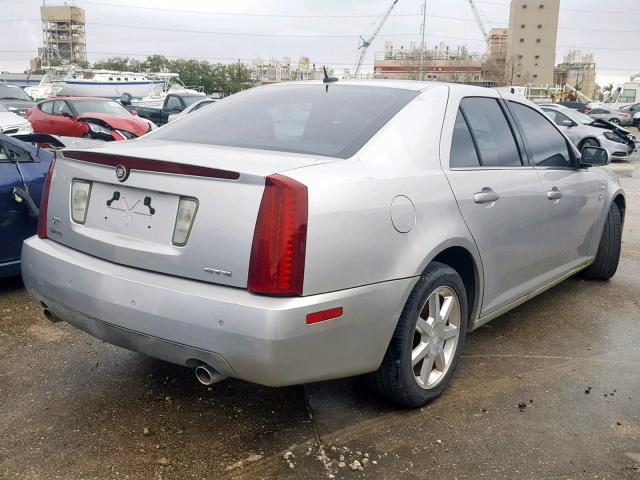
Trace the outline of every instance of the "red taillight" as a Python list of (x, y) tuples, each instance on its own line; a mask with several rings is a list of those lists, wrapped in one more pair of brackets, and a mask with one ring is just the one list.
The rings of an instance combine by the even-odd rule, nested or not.
[(308, 199), (306, 186), (290, 178), (278, 174), (267, 177), (254, 232), (248, 279), (248, 289), (255, 293), (278, 295), (302, 295), (305, 259), (308, 209)]
[(51, 162), (45, 182), (43, 187), (39, 210), (37, 236), (42, 239), (47, 239), (48, 213), (48, 205), (51, 181), (53, 175), (56, 158), (54, 157)]

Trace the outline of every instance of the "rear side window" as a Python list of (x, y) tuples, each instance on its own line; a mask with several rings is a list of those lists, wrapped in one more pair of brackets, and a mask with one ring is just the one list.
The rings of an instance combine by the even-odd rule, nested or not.
[(40, 105), (41, 112), (42, 111), (47, 114), (51, 115), (52, 113), (53, 106), (53, 102), (45, 102)]
[(461, 110), (458, 110), (453, 133), (451, 150), (450, 155), (450, 168), (480, 167), (478, 155), (467, 123)]
[(510, 109), (517, 121), (520, 125), (520, 129), (524, 139), (527, 152), (534, 165), (549, 167), (573, 167), (573, 160), (566, 140), (550, 122), (546, 117), (537, 111), (527, 106), (514, 102), (509, 102)]
[(471, 97), (462, 99), (460, 106), (465, 116), (477, 147), (481, 165), (487, 167), (503, 167), (522, 166), (520, 155), (513, 134), (502, 109), (496, 99), (477, 97)]
[(280, 85), (254, 88), (218, 101), (206, 108), (187, 116), (179, 122), (171, 123), (147, 135), (149, 139), (230, 146), (346, 158), (354, 154), (385, 124), (401, 109), (418, 95), (417, 91), (394, 88), (347, 85), (299, 84), (295, 85)]

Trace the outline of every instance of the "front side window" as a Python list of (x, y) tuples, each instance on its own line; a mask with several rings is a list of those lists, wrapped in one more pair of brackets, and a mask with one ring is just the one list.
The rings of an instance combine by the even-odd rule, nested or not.
[(40, 110), (45, 113), (51, 115), (52, 115), (53, 107), (53, 103), (55, 102), (45, 102), (40, 105)]
[(66, 101), (56, 101), (54, 102), (53, 103), (53, 109), (52, 114), (58, 116), (63, 116), (65, 113), (71, 116), (72, 114), (71, 110)]
[(167, 105), (166, 106), (167, 110), (180, 110), (182, 109), (182, 105), (179, 98), (175, 96), (170, 96), (167, 101)]
[(178, 122), (173, 122), (146, 135), (148, 139), (207, 144), (347, 158), (354, 154), (401, 109), (420, 93), (416, 91), (395, 88), (349, 85), (298, 84), (257, 87), (218, 101)]
[(477, 147), (481, 165), (485, 167), (505, 167), (522, 166), (520, 155), (513, 134), (498, 100), (490, 98), (470, 97), (462, 100), (460, 106), (465, 116)]
[(550, 122), (546, 117), (537, 111), (527, 106), (510, 100), (509, 107), (520, 126), (520, 130), (523, 136), (528, 154), (534, 165), (546, 167), (574, 167), (573, 160), (566, 139)]
[(571, 119), (562, 113), (551, 109), (543, 109), (546, 115), (557, 125), (567, 127), (571, 126), (575, 123)]

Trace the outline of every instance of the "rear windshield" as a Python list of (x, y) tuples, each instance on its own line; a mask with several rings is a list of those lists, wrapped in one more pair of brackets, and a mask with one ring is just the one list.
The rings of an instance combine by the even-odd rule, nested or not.
[(145, 137), (151, 139), (218, 145), (301, 153), (342, 158), (348, 158), (354, 154), (389, 120), (420, 92), (394, 88), (339, 85), (308, 84), (304, 85), (283, 85), (254, 88), (221, 100), (206, 108), (187, 116), (179, 122), (171, 123)]

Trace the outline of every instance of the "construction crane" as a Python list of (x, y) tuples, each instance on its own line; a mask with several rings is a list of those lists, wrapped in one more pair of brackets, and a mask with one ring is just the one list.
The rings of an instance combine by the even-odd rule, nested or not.
[(484, 25), (484, 23), (475, 5), (473, 0), (468, 0), (469, 3), (476, 20), (477, 23), (480, 29), (487, 44), (489, 43), (490, 39), (489, 35)]
[(358, 48), (359, 53), (355, 67), (353, 78), (357, 78), (359, 74), (368, 50), (374, 40), (386, 22), (399, 0), (394, 0), (391, 5), (383, 16), (375, 29), (371, 35), (367, 38), (360, 36), (361, 44)]

